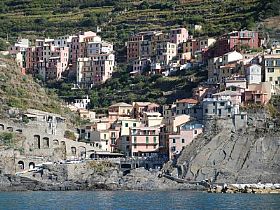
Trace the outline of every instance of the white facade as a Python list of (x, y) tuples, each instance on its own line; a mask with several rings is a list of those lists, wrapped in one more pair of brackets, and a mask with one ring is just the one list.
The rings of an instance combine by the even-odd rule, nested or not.
[(223, 61), (222, 65), (225, 65), (232, 62), (241, 60), (243, 59), (243, 55), (242, 54), (235, 51), (231, 52), (230, 52), (223, 55)]
[(262, 82), (262, 73), (261, 68), (262, 70), (261, 66), (257, 65), (258, 64), (253, 64), (246, 68), (246, 77), (248, 84), (258, 84)]
[(100, 54), (108, 54), (112, 52), (113, 52), (113, 44), (109, 43), (110, 42), (101, 41), (98, 41), (94, 42), (89, 42), (87, 48), (87, 53), (88, 57), (89, 57)]
[(86, 109), (89, 103), (90, 103), (90, 98), (89, 100), (88, 94), (85, 99), (75, 99), (74, 106), (79, 109)]
[(177, 55), (177, 45), (173, 43), (169, 42), (158, 42), (156, 48), (156, 62), (161, 64), (163, 66), (168, 65), (171, 60)]

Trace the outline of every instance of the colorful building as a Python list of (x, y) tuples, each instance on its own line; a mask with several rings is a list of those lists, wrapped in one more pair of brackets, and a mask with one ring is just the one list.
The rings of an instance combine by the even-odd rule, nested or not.
[(185, 123), (185, 124), (178, 126), (178, 130), (177, 133), (176, 133), (169, 135), (169, 158), (170, 160), (176, 158), (186, 146), (190, 144), (197, 136), (203, 132), (204, 125), (197, 123)]
[(144, 156), (150, 156), (155, 153), (158, 153), (159, 149), (159, 141), (160, 143), (159, 137), (160, 131), (160, 127), (156, 126), (152, 127), (143, 127), (131, 128), (130, 131), (130, 136), (131, 152), (131, 156), (141, 157)]

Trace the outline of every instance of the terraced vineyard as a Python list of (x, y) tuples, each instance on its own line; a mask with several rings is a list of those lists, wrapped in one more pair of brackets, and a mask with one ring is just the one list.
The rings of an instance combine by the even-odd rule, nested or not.
[[(3, 40), (8, 36), (10, 42), (15, 41), (18, 36), (32, 38), (40, 36), (51, 37), (78, 32), (84, 30), (95, 30), (97, 25), (102, 28), (101, 36), (109, 41), (114, 41), (118, 63), (124, 62), (125, 42), (131, 33), (147, 30), (161, 30), (165, 31), (180, 26), (188, 27), (191, 34), (197, 36), (201, 35), (216, 36), (225, 32), (229, 31), (255, 27), (255, 22), (263, 18), (279, 15), (279, 0), (185, 0), (171, 1), (163, 0), (159, 1), (153, 0), (142, 1), (120, 0), (42, 0), (0, 0), (0, 50), (5, 48)], [(165, 79), (159, 76), (148, 77), (142, 76), (130, 79), (126, 65), (119, 65), (113, 77), (104, 84), (90, 91), (76, 90), (71, 90), (72, 84), (61, 83), (53, 85), (59, 95), (65, 99), (72, 99), (86, 94), (90, 95), (92, 101), (91, 108), (105, 107), (114, 102), (124, 101), (129, 102), (137, 100), (142, 101), (154, 101), (160, 103), (170, 103), (177, 98), (190, 97), (192, 88), (199, 82), (205, 80), (206, 76), (205, 71), (198, 69)], [(202, 24), (203, 30), (197, 34), (191, 29), (193, 24)], [(190, 81), (190, 76), (195, 79)]]
[(80, 30), (95, 30), (94, 26), (101, 25), (103, 30), (103, 35), (119, 44), (125, 40), (129, 34), (135, 31), (148, 30), (165, 30), (179, 26), (188, 26), (192, 24), (202, 24), (204, 29), (201, 34), (216, 35), (228, 31), (246, 27), (248, 20), (255, 20), (257, 17), (257, 10), (260, 0), (230, 0), (222, 1), (212, 0), (204, 1), (200, 0), (194, 1), (139, 1), (115, 0), (97, 1), (51, 0), (47, 1), (39, 0), (2, 0), (0, 4), (0, 37), (5, 38), (7, 35), (14, 39), (19, 36), (36, 36), (40, 35), (49, 36), (55, 36), (76, 32)]

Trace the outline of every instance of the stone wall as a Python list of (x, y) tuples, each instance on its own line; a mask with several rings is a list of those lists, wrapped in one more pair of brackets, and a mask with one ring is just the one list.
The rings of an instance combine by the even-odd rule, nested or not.
[[(71, 140), (64, 138), (65, 128), (65, 123), (57, 124), (55, 128), (47, 122), (43, 122), (33, 121), (26, 123), (14, 122), (10, 120), (0, 119), (0, 132), (10, 132), (15, 133), (23, 137), (22, 140), (23, 153), (21, 155), (19, 152), (11, 151), (13, 155), (14, 164), (7, 164), (16, 166), (5, 167), (5, 173), (13, 173), (22, 171), (27, 170), (33, 167), (38, 164), (51, 161), (52, 162), (56, 162), (62, 160), (70, 159), (74, 159), (89, 158), (91, 154), (95, 151), (100, 151), (100, 149), (89, 145), (83, 142), (79, 142)], [(3, 153), (1, 152), (2, 156), (8, 158), (12, 155), (8, 155), (7, 152)]]

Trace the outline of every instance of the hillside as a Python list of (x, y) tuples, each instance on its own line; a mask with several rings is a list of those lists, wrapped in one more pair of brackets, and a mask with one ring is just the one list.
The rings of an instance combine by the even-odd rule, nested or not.
[[(246, 27), (252, 27), (264, 8), (274, 14), (270, 9), (276, 6), (263, 3), (265, 2), (274, 2), (275, 0), (266, 1), (254, 0), (239, 0), (241, 1), (229, 0), (224, 1), (210, 0), (206, 1), (200, 0), (159, 1), (151, 0), (146, 1), (114, 0), (101, 0), (97, 1), (89, 0), (80, 1), (72, 0), (51, 0), (47, 1), (41, 0), (2, 0), (0, 3), (0, 37), (5, 38), (9, 36), (11, 41), (20, 36), (53, 36), (62, 35), (75, 32), (82, 30), (94, 30), (96, 26), (102, 26), (102, 35), (119, 45), (123, 45), (127, 37), (130, 33), (144, 30), (167, 30), (172, 27), (183, 26), (189, 26), (192, 24), (201, 24), (203, 28), (202, 34), (215, 35), (220, 34), (226, 31), (237, 30)], [(262, 13), (262, 17), (266, 17), (265, 13)]]
[(74, 86), (72, 84), (63, 82), (54, 84), (48, 84), (48, 87), (55, 89), (57, 94), (62, 98), (70, 101), (76, 98), (84, 97), (87, 93), (90, 96), (91, 100), (90, 108), (93, 108), (97, 110), (106, 110), (106, 107), (114, 103), (123, 101), (127, 103), (131, 103), (134, 101), (149, 101), (161, 104), (171, 103), (179, 98), (192, 97), (192, 88), (196, 87), (198, 83), (206, 80), (207, 76), (207, 71), (203, 68), (195, 68), (188, 70), (183, 70), (177, 73), (176, 75), (168, 77), (164, 77), (160, 75), (145, 76), (143, 75), (132, 78), (129, 74), (129, 71), (126, 66), (122, 65), (114, 72), (113, 77), (109, 79), (103, 84), (92, 89), (93, 90), (70, 89)]
[[(180, 26), (188, 27), (191, 34), (197, 36), (202, 35), (215, 36), (228, 31), (256, 27), (255, 21), (272, 17), (279, 13), (277, 0), (242, 0), (238, 1), (232, 0), (221, 1), (215, 0), (186, 0), (170, 1), (164, 0), (160, 1), (150, 0), (144, 1), (116, 0), (101, 0), (97, 1), (89, 0), (78, 1), (74, 0), (51, 0), (47, 1), (41, 0), (1, 0), (0, 5), (0, 49), (5, 49), (2, 39), (7, 38), (11, 42), (16, 40), (19, 36), (33, 39), (38, 36), (53, 37), (85, 30), (96, 30), (96, 26), (100, 26), (103, 30), (100, 34), (105, 40), (114, 41), (117, 61), (119, 65), (113, 77), (104, 84), (95, 88), (91, 91), (81, 90), (72, 90), (72, 80), (55, 84), (48, 84), (48, 87), (55, 89), (56, 93), (65, 100), (69, 100), (89, 94), (92, 101), (90, 108), (105, 108), (112, 103), (120, 101), (132, 102), (137, 100), (142, 101), (152, 101), (160, 103), (170, 103), (178, 98), (190, 97), (192, 89), (201, 81), (206, 79), (205, 71), (201, 69), (196, 69), (167, 78), (156, 76), (149, 77), (141, 76), (134, 78), (129, 78), (129, 70), (125, 64), (125, 42), (130, 34), (136, 32), (144, 30), (166, 30)], [(191, 25), (200, 23), (204, 29), (199, 32), (193, 32)]]
[(61, 106), (60, 102), (53, 92), (42, 88), (39, 84), (34, 81), (31, 76), (26, 75), (22, 75), (19, 68), (13, 60), (2, 56), (0, 58), (0, 112), (8, 106), (13, 107), (24, 109), (32, 108), (56, 113), (63, 113), (63, 110)]

